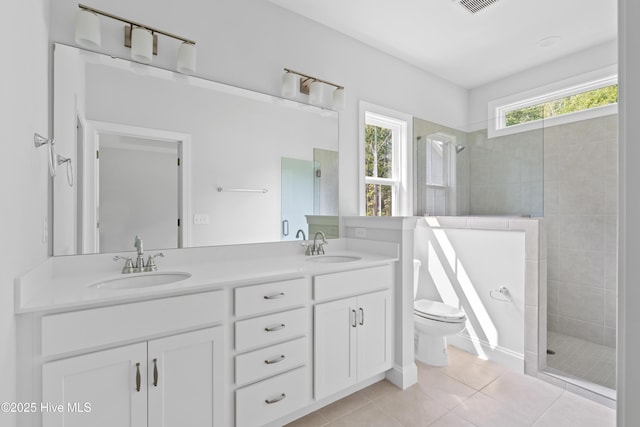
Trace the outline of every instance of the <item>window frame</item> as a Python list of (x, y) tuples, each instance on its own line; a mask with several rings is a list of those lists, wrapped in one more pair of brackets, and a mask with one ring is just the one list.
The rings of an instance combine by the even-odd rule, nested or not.
[(618, 83), (617, 67), (607, 67), (602, 69), (516, 94), (494, 100), (488, 102), (488, 119), (487, 126), (489, 138), (502, 136), (589, 119), (617, 113), (617, 103), (565, 114), (548, 118), (518, 124), (507, 127), (505, 114), (510, 111), (540, 104), (612, 85)]
[[(359, 111), (359, 142), (359, 171), (359, 182), (359, 211), (361, 216), (367, 216), (366, 207), (367, 203), (365, 194), (367, 184), (388, 185), (392, 186), (392, 216), (402, 216), (411, 215), (413, 206), (412, 193), (412, 184), (409, 178), (411, 176), (412, 154), (409, 144), (412, 133), (412, 116), (360, 100)], [(365, 166), (365, 130), (367, 124), (391, 129), (393, 137), (392, 146), (392, 178), (367, 177)]]
[[(445, 199), (444, 204), (445, 208), (445, 212), (441, 214), (435, 212), (429, 212), (428, 200), (425, 200), (425, 206), (426, 210), (424, 214), (433, 215), (449, 215), (456, 210), (454, 205), (455, 195), (452, 185), (455, 185), (455, 179), (452, 175), (456, 170), (454, 152), (456, 144), (456, 136), (439, 132), (425, 136), (428, 144), (433, 141), (438, 141), (442, 143), (443, 159), (442, 165), (443, 169), (443, 177), (444, 184), (439, 184), (429, 183), (429, 173), (427, 172), (424, 185), (426, 189), (433, 188), (431, 189), (443, 190)], [(431, 150), (427, 150), (427, 168), (430, 164), (429, 159)]]

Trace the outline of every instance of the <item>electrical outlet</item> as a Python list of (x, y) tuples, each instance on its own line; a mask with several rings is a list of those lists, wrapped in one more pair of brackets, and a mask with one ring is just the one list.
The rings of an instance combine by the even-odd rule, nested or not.
[(194, 214), (194, 224), (199, 225), (204, 225), (209, 224), (209, 215), (205, 214)]
[(360, 238), (366, 238), (367, 233), (366, 232), (366, 228), (355, 228), (355, 237)]
[(195, 225), (204, 225), (209, 224), (209, 215), (207, 214), (194, 214), (194, 218), (193, 221)]

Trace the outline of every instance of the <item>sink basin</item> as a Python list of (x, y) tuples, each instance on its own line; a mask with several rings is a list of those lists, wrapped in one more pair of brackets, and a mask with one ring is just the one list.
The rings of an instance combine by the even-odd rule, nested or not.
[(191, 277), (191, 274), (182, 272), (164, 272), (160, 273), (135, 273), (114, 279), (103, 281), (91, 285), (89, 286), (104, 289), (127, 289), (144, 288), (162, 285), (181, 281)]
[(329, 255), (322, 255), (307, 259), (305, 260), (309, 262), (320, 263), (338, 263), (351, 262), (356, 261), (361, 259), (361, 257), (354, 256), (338, 255), (333, 256)]

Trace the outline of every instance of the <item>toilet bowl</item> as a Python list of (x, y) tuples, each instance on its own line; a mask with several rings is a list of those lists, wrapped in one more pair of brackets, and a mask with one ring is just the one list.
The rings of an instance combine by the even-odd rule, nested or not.
[(416, 300), (418, 284), (420, 261), (414, 259), (414, 326), (416, 337), (416, 359), (424, 363), (435, 366), (448, 366), (448, 358), (446, 337), (460, 332), (465, 329), (466, 316), (464, 312), (455, 307), (440, 302), (424, 299)]

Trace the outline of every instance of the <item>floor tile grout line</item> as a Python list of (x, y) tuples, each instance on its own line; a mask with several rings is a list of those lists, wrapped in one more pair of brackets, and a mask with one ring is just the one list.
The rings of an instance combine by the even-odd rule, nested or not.
[(560, 394), (546, 410), (536, 419), (532, 425), (532, 427), (536, 427), (535, 426), (546, 414), (550, 412), (555, 405), (557, 405), (561, 398), (568, 392), (567, 390), (563, 390)]

